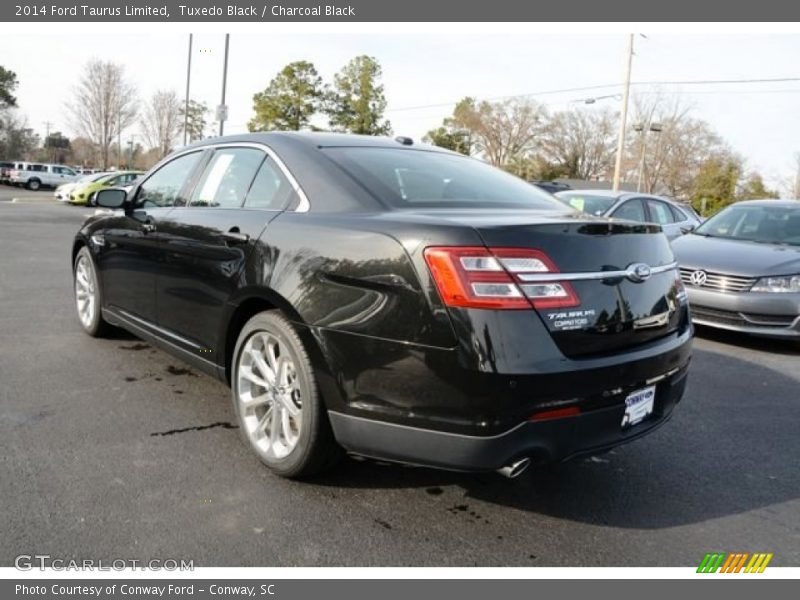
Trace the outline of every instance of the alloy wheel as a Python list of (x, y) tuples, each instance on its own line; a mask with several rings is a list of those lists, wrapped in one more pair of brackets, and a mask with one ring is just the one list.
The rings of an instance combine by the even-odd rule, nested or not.
[(293, 451), (299, 441), (303, 420), (302, 394), (295, 363), (286, 343), (270, 332), (259, 331), (251, 335), (240, 352), (238, 360), (236, 396), (244, 432), (254, 447), (268, 459), (275, 460), (283, 459)]
[(85, 256), (80, 256), (77, 263), (75, 273), (75, 296), (79, 319), (86, 328), (91, 328), (95, 317), (95, 308), (97, 297), (94, 277), (90, 260)]

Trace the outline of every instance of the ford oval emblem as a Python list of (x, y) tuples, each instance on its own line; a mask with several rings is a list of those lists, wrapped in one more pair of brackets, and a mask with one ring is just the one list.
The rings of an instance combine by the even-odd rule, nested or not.
[(638, 283), (645, 281), (651, 277), (651, 269), (649, 265), (642, 263), (636, 263), (629, 266), (627, 270), (627, 278), (632, 281)]

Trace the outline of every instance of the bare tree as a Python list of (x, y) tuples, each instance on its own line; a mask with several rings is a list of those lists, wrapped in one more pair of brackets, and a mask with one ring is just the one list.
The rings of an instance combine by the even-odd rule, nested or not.
[(609, 177), (613, 169), (616, 149), (618, 116), (608, 109), (602, 110), (572, 110), (555, 113), (547, 122), (539, 145), (539, 153), (545, 161), (562, 172), (566, 177), (587, 180)]
[(182, 131), (183, 121), (181, 114), (181, 103), (175, 91), (160, 91), (155, 92), (145, 107), (141, 120), (141, 127), (145, 142), (151, 148), (157, 150), (158, 158), (163, 158), (171, 151), (175, 142)]
[[(650, 193), (662, 192), (678, 198), (687, 198), (691, 193), (694, 180), (702, 166), (709, 160), (714, 159), (723, 162), (739, 159), (707, 122), (691, 116), (691, 107), (685, 104), (679, 96), (670, 99), (663, 92), (646, 96), (639, 96), (634, 99), (634, 112), (624, 166), (627, 181), (637, 181), (641, 177), (643, 192)], [(651, 131), (654, 127), (659, 131)]]
[(116, 137), (134, 122), (136, 115), (136, 100), (135, 87), (126, 80), (123, 65), (92, 58), (86, 65), (83, 75), (75, 87), (71, 100), (66, 105), (71, 125), (76, 133), (90, 139), (99, 146), (102, 166), (105, 170), (109, 165), (109, 150)]
[(546, 113), (543, 107), (534, 101), (523, 99), (510, 99), (498, 102), (478, 101), (468, 97), (459, 102), (455, 108), (450, 123), (454, 126), (469, 133), (474, 149), (491, 164), (497, 166), (506, 166), (513, 158), (527, 155), (533, 151), (535, 142), (541, 134)]

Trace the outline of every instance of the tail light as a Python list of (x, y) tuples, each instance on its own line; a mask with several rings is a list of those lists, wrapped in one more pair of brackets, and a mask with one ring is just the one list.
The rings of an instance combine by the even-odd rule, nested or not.
[(543, 309), (572, 307), (580, 304), (577, 294), (568, 282), (526, 283), (520, 279), (520, 275), (532, 273), (557, 273), (558, 269), (542, 251), (530, 249), (469, 247), (429, 247), (424, 252), (424, 257), (444, 303), (448, 306), (457, 307), (499, 309)]

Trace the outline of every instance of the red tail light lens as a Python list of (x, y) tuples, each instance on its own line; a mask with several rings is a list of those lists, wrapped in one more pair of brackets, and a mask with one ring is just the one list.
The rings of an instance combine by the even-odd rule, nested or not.
[(581, 303), (569, 282), (525, 283), (519, 279), (519, 275), (529, 273), (557, 273), (558, 269), (542, 251), (530, 249), (469, 247), (429, 247), (424, 252), (424, 256), (443, 301), (447, 306), (458, 307), (500, 309), (561, 308), (576, 306)]

